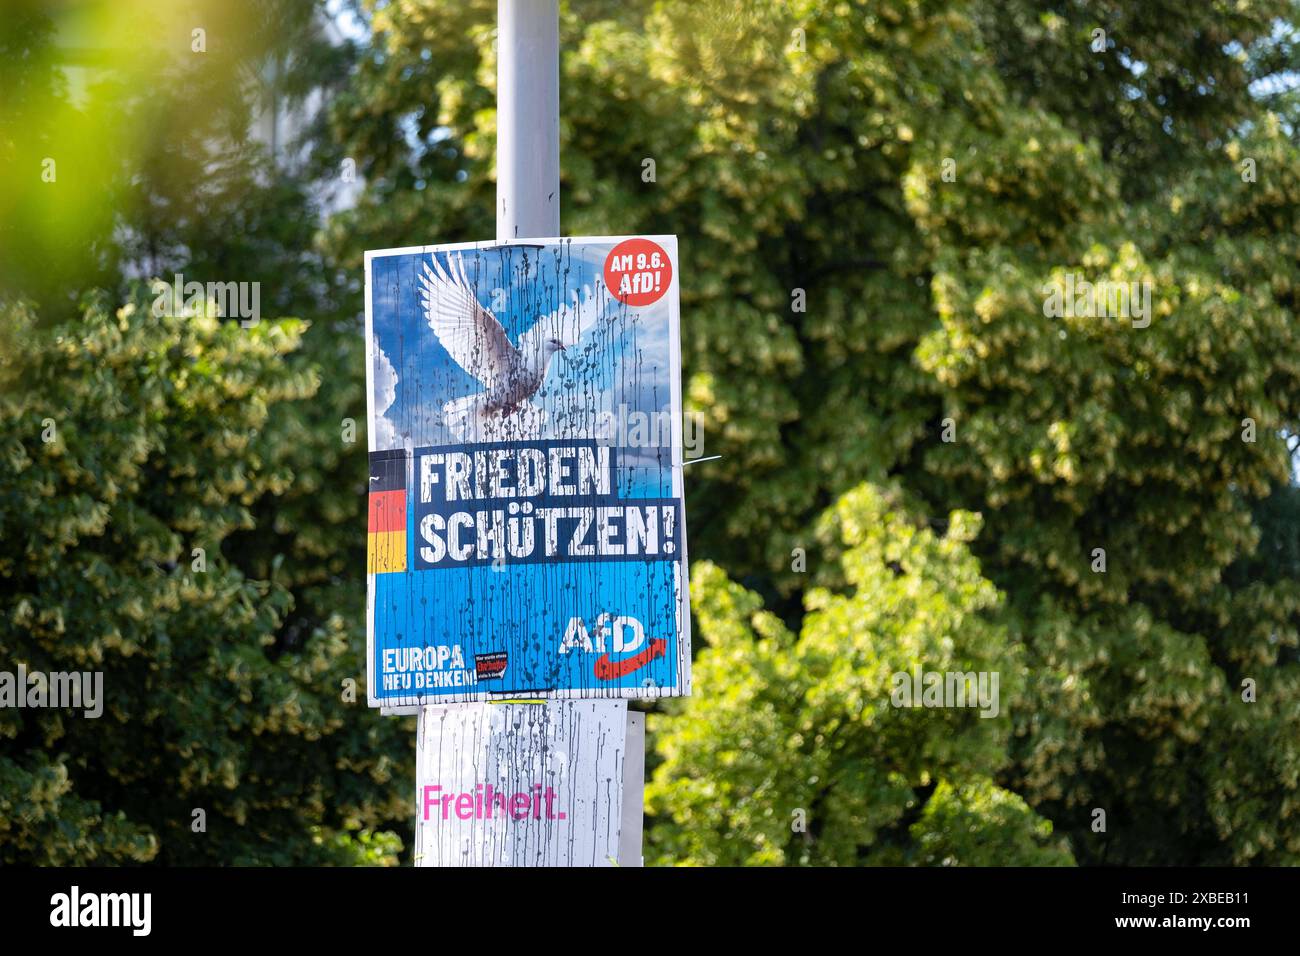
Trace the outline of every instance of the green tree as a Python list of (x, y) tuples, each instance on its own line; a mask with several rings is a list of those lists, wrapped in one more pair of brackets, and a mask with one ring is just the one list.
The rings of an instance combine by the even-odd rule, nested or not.
[[(848, 587), (841, 593), (816, 588), (807, 595), (809, 613), (797, 638), (754, 594), (729, 581), (718, 567), (703, 561), (693, 568), (695, 616), (706, 645), (696, 659), (696, 677), (703, 692), (671, 718), (657, 739), (662, 762), (647, 793), (649, 811), (663, 817), (652, 842), (660, 860), (729, 865), (764, 864), (865, 865), (1048, 865), (1072, 863), (1070, 852), (1052, 835), (1052, 825), (993, 780), (1007, 762), (1008, 722), (996, 720), (998, 709), (1019, 704), (1024, 657), (989, 613), (1001, 599), (966, 546), (979, 530), (979, 516), (954, 511), (942, 536), (908, 518), (891, 499), (869, 485), (850, 491), (828, 515), (827, 525), (845, 547), (839, 561)], [(924, 707), (910, 696), (892, 700), (896, 673), (910, 679), (914, 669), (999, 675), (988, 710)]]
[[(724, 457), (689, 474), (692, 547), (761, 597), (792, 634), (800, 634), (811, 587), (846, 588), (838, 544), (812, 534), (820, 516), (861, 481), (901, 488), (914, 511), (940, 524), (954, 509), (981, 514), (985, 530), (969, 545), (987, 578), (1007, 595), (997, 618), (1021, 653), (1023, 685), (1005, 715), (1011, 759), (993, 781), (1066, 836), (1081, 863), (1293, 863), (1300, 859), (1297, 579), (1249, 573), (1258, 543), (1295, 540), (1295, 510), (1263, 505), (1292, 473), (1282, 434), (1300, 432), (1298, 162), (1291, 96), (1267, 93), (1294, 65), (1295, 4), (1287, 0), (1202, 5), (996, 2), (655, 2), (562, 4), (562, 183), (566, 234), (672, 232), (681, 236), (687, 406), (704, 417), (707, 453)], [(357, 270), (364, 247), (491, 237), (495, 3), (366, 4), (376, 36), (334, 118), (334, 132), (368, 177), (361, 204), (332, 222), (327, 239), (344, 265)], [(1149, 285), (1151, 314), (1051, 318), (1044, 301), (1074, 280)], [(702, 664), (697, 699), (661, 726), (668, 742), (676, 720), (723, 740), (727, 725), (691, 717), (732, 691), (731, 676)], [(727, 747), (704, 742), (669, 764), (682, 780), (734, 778)], [(911, 779), (921, 821), (950, 821), (958, 794), (1005, 820), (962, 782), (924, 794)], [(722, 823), (698, 843), (672, 842), (675, 859), (722, 858)], [(864, 823), (837, 818), (827, 843), (871, 847)], [(671, 835), (691, 804), (658, 802)], [(1108, 832), (1091, 831), (1095, 807), (1107, 809)], [(792, 570), (790, 554), (807, 549), (809, 573)], [(1259, 688), (1254, 703), (1241, 699), (1244, 680)]]
[[(5, 311), (0, 352), (0, 527), (7, 545), (0, 561), (0, 653), (6, 670), (103, 672), (103, 714), (96, 719), (59, 709), (0, 709), (0, 862), (73, 864), (157, 861), (170, 864), (392, 862), (401, 843), (379, 825), (406, 816), (404, 753), (412, 730), (405, 722), (367, 719), (356, 623), (363, 602), (355, 598), (299, 636), (285, 633), (303, 577), (294, 568), (314, 536), (290, 534), (316, 473), (300, 464), (307, 438), (300, 407), (314, 400), (321, 380), (314, 368), (297, 358), (302, 323), (266, 321), (249, 330), (205, 316), (156, 317), (145, 294), (115, 312), (95, 296), (76, 320), (45, 328), (23, 307)], [(303, 498), (261, 522), (284, 535), (284, 545), (256, 577), (248, 573), (258, 555), (235, 538), (258, 526), (255, 510), (295, 486)], [(204, 810), (206, 829), (195, 832), (196, 810)]]
[[(106, 57), (78, 106), (69, 93), (49, 11), (27, 3), (3, 24), (4, 70), (22, 80), (0, 106), (0, 160), (61, 149), (56, 183), (6, 176), (0, 195), (14, 215), (0, 216), (0, 241), (22, 255), (3, 255), (0, 510), (6, 564), (0, 572), (0, 670), (101, 670), (107, 709), (97, 721), (55, 711), (4, 710), (0, 764), (0, 862), (263, 863), (393, 862), (411, 822), (404, 790), (413, 773), (410, 722), (378, 719), (364, 703), (364, 395), (359, 322), (332, 304), (337, 277), (314, 249), (321, 167), (274, 161), (248, 131), (273, 84), (284, 108), (309, 90), (345, 80), (350, 50), (323, 42), (315, 3), (222, 3), (191, 11), (210, 33), (208, 53), (174, 55), (123, 65), (112, 60), (113, 45), (144, 30), (166, 33), (156, 5), (85, 4)], [(259, 282), (263, 315), (304, 314), (313, 322), (264, 320), (248, 329), (206, 317), (154, 316), (152, 294), (136, 286), (119, 312), (110, 293), (71, 298), (85, 286), (128, 289), (124, 273), (170, 279), (174, 270), (198, 281)], [(206, 832), (194, 832), (194, 810), (206, 811)], [(78, 196), (95, 215), (78, 217)], [(47, 419), (58, 440), (43, 441)]]

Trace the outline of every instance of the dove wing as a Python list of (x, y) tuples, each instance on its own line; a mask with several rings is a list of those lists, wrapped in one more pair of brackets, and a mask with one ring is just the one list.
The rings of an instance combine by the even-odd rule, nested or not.
[(431, 256), (432, 270), (429, 263), (424, 264), (419, 278), (421, 299), (429, 326), (454, 360), (490, 390), (507, 379), (512, 365), (518, 361), (518, 353), (495, 316), (480, 304), (465, 274), (463, 256), (457, 255), (455, 259), (448, 257), (448, 267), (444, 269), (435, 256)]

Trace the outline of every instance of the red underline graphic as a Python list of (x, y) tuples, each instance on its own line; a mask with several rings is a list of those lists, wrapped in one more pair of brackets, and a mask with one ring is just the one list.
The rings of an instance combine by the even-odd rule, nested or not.
[(651, 661), (666, 654), (667, 643), (665, 639), (652, 639), (648, 647), (635, 656), (615, 662), (610, 661), (608, 654), (601, 655), (594, 664), (594, 672), (597, 679), (605, 681), (615, 680), (635, 671)]

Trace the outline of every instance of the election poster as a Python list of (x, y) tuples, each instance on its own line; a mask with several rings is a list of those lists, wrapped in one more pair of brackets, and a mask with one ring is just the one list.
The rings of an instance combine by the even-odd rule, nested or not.
[[(470, 707), (424, 707), (418, 727), (415, 866), (641, 866), (639, 842), (641, 760), (629, 751), (626, 700), (565, 700)], [(627, 793), (627, 779), (636, 778), (637, 794)]]
[(370, 467), (368, 543), (368, 681), (370, 705), (401, 714), (423, 705), (512, 698), (649, 698), (690, 693), (690, 631), (684, 510), (677, 245), (672, 235), (435, 245), (366, 253), (366, 346)]

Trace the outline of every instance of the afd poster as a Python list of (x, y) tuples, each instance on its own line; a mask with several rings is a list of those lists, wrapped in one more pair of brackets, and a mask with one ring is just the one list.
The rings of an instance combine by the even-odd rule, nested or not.
[(366, 253), (366, 345), (370, 466), (368, 545), (368, 680), (370, 705), (399, 712), (428, 704), (511, 698), (659, 697), (689, 694), (690, 632), (684, 511), (677, 246), (673, 236), (554, 239), (415, 247)]

